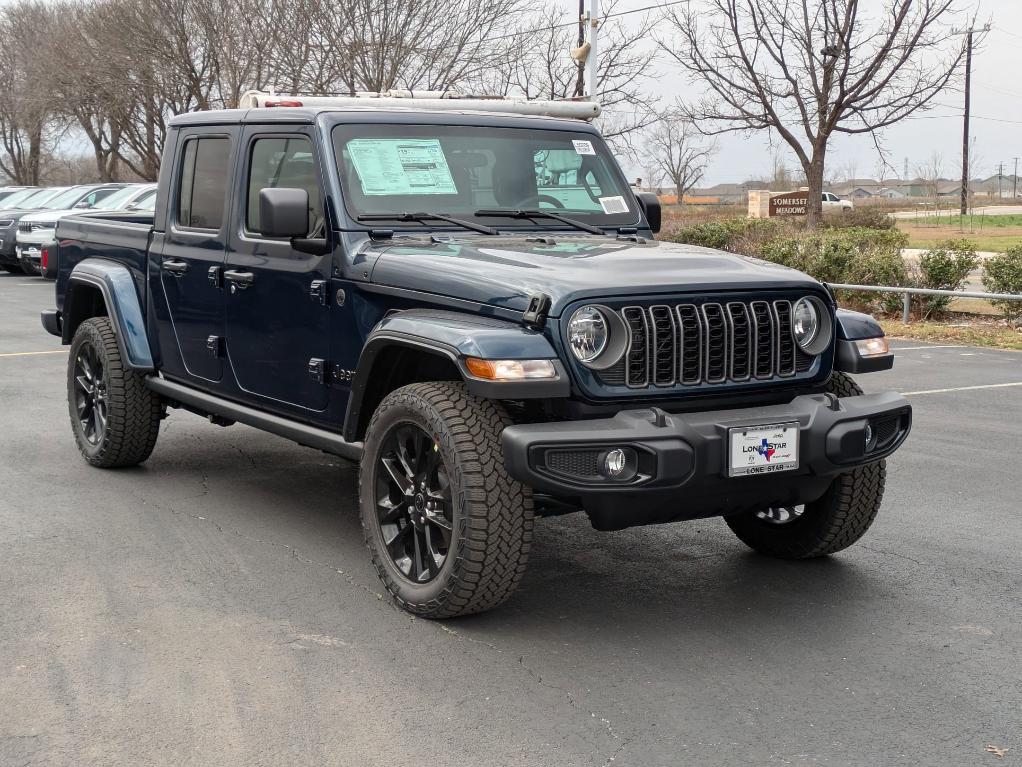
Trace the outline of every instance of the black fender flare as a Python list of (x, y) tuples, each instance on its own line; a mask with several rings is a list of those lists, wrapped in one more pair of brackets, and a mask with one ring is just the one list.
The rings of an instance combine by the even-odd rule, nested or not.
[[(386, 350), (400, 347), (438, 356), (447, 360), (455, 367), (473, 395), (488, 399), (515, 399), (564, 398), (570, 394), (570, 379), (548, 339), (539, 332), (504, 320), (450, 311), (412, 309), (390, 313), (370, 332), (363, 347), (352, 383), (343, 432), (344, 438), (350, 442), (359, 438), (360, 425), (365, 422), (363, 409), (374, 380), (374, 368), (381, 354)], [(503, 382), (488, 381), (474, 377), (464, 364), (467, 357), (486, 359), (551, 359), (558, 375), (555, 379)]]
[(137, 370), (154, 370), (153, 358), (146, 330), (146, 326), (141, 304), (132, 275), (127, 266), (99, 258), (88, 258), (77, 264), (68, 278), (67, 293), (64, 303), (62, 330), (62, 340), (65, 344), (70, 343), (77, 328), (75, 308), (76, 287), (81, 286), (97, 290), (102, 295), (108, 315), (111, 319), (122, 358), (127, 366)]
[(885, 332), (878, 322), (870, 315), (845, 309), (838, 309), (835, 314), (836, 324), (836, 348), (834, 369), (845, 373), (865, 373), (882, 371), (892, 369), (894, 362), (894, 354), (890, 352), (882, 355), (866, 357), (861, 355), (856, 342), (864, 339), (885, 337)]

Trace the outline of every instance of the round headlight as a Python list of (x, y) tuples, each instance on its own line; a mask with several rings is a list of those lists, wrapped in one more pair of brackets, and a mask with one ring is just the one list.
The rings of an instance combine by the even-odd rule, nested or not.
[(591, 362), (601, 355), (607, 347), (609, 337), (608, 322), (606, 317), (602, 311), (596, 307), (587, 305), (580, 308), (573, 313), (569, 321), (567, 329), (568, 342), (574, 356), (583, 363)]
[(819, 334), (820, 326), (819, 312), (814, 302), (804, 298), (795, 303), (792, 315), (792, 327), (795, 340), (803, 350), (808, 350), (813, 344)]

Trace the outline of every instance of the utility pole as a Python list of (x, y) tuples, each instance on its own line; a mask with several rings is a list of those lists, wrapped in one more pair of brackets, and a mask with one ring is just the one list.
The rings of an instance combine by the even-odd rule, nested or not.
[(589, 38), (590, 48), (587, 61), (588, 67), (588, 80), (590, 99), (594, 101), (599, 93), (598, 70), (598, 49), (597, 42), (600, 20), (600, 13), (599, 0), (589, 0), (590, 8), (589, 15), (590, 31)]
[[(975, 27), (971, 26), (967, 29), (955, 34), (966, 34), (966, 61), (964, 93), (963, 138), (961, 198), (960, 213), (964, 217), (968, 212), (970, 172), (969, 164), (970, 144), (971, 79), (973, 47)], [(986, 33), (990, 28), (989, 22), (980, 31)]]
[(960, 215), (964, 217), (968, 214), (969, 186), (970, 171), (969, 164), (969, 156), (970, 148), (969, 144), (971, 93), (971, 73), (973, 42), (973, 30), (971, 27), (967, 33), (965, 82), (964, 93), (963, 147), (963, 158)]
[(1002, 191), (1003, 165), (1003, 162), (1000, 162), (998, 168), (998, 197), (1000, 200), (1003, 196)]
[[(579, 0), (579, 10), (578, 33), (577, 46), (580, 51), (583, 47), (585, 42), (585, 25), (586, 21), (585, 12), (585, 0)], [(579, 98), (585, 94), (585, 61), (580, 59), (577, 63), (577, 74), (576, 85), (574, 95)]]
[(1017, 191), (1018, 171), (1018, 167), (1019, 157), (1014, 157), (1013, 187), (1013, 191), (1012, 196), (1013, 200), (1017, 199)]

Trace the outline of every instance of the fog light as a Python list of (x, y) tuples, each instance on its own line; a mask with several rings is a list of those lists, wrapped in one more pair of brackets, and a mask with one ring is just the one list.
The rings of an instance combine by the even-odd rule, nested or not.
[(627, 448), (613, 448), (602, 453), (599, 458), (598, 465), (600, 473), (608, 479), (616, 481), (629, 481), (637, 474), (637, 456), (634, 450)]
[(871, 423), (867, 422), (864, 432), (865, 440), (865, 452), (872, 452), (876, 446), (876, 440), (877, 434)]
[(627, 469), (627, 458), (623, 450), (619, 449), (615, 449), (610, 451), (605, 455), (603, 464), (604, 472), (608, 477), (617, 478), (622, 475)]

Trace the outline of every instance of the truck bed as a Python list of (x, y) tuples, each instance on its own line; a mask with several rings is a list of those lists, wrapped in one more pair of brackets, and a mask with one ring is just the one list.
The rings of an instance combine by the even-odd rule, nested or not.
[(154, 216), (150, 213), (103, 212), (71, 216), (58, 220), (56, 238), (58, 242), (57, 307), (62, 311), (68, 278), (76, 265), (87, 258), (101, 258), (122, 264), (131, 270), (140, 299), (144, 298), (147, 255), (153, 232)]

